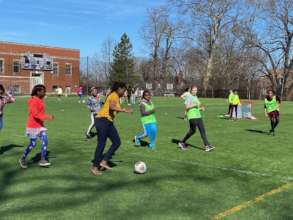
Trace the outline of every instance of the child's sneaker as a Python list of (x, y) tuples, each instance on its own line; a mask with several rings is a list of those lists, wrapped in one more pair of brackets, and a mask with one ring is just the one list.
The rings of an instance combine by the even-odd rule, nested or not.
[(134, 138), (135, 144), (136, 146), (140, 146), (141, 144), (141, 143), (138, 137), (136, 135)]
[(24, 169), (28, 168), (28, 163), (25, 159), (25, 157), (24, 159), (23, 157), (19, 159), (19, 163), (20, 167)]
[(208, 152), (212, 151), (215, 147), (211, 145), (207, 145), (206, 147), (205, 145), (205, 151)]
[(181, 142), (179, 142), (178, 145), (179, 148), (181, 148), (181, 150), (187, 150), (187, 145), (185, 143)]
[(157, 147), (155, 145), (149, 144), (148, 148), (149, 146), (149, 149), (153, 150)]
[(39, 166), (42, 167), (48, 167), (52, 164), (50, 162), (44, 159), (43, 159), (39, 162)]

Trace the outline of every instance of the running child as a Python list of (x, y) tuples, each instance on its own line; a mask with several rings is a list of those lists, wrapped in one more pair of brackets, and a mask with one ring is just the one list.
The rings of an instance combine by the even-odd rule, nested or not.
[(150, 142), (149, 147), (151, 149), (155, 149), (155, 142), (157, 131), (157, 121), (155, 115), (156, 110), (155, 109), (154, 105), (151, 101), (151, 95), (150, 91), (146, 90), (143, 92), (143, 96), (140, 105), (141, 121), (143, 126), (144, 132), (141, 133), (135, 136), (135, 145), (139, 146), (140, 144), (141, 146), (141, 140), (146, 137), (149, 137)]
[(100, 96), (96, 87), (92, 87), (90, 91), (90, 97), (88, 98), (87, 105), (88, 109), (90, 110), (90, 114), (91, 122), (86, 133), (86, 139), (89, 139), (93, 137), (93, 135), (91, 131), (94, 127), (95, 121), (95, 116), (101, 108), (102, 104), (100, 97)]
[(5, 89), (3, 85), (1, 83), (0, 86), (0, 131), (2, 130), (3, 126), (3, 122), (4, 108), (6, 104), (14, 103), (15, 102), (15, 98), (10, 94), (5, 92)]
[(275, 135), (275, 129), (279, 123), (279, 113), (280, 109), (281, 101), (279, 97), (274, 95), (273, 90), (269, 89), (267, 92), (267, 95), (264, 101), (265, 102), (264, 106), (265, 112), (265, 116), (269, 118), (271, 123), (271, 129), (269, 132), (269, 134)]
[(28, 164), (26, 158), (32, 149), (36, 147), (38, 138), (41, 140), (41, 159), (38, 165), (42, 167), (47, 167), (51, 165), (49, 161), (46, 158), (48, 139), (46, 134), (46, 130), (47, 130), (44, 126), (44, 121), (48, 120), (49, 121), (54, 119), (54, 116), (45, 114), (45, 105), (43, 99), (46, 94), (46, 87), (43, 85), (35, 85), (32, 91), (31, 97), (28, 101), (28, 111), (29, 115), (26, 126), (26, 134), (29, 138), (29, 143), (25, 150), (24, 150), (23, 154), (19, 160), (19, 165), (20, 163), (21, 168), (27, 168)]
[(183, 139), (178, 143), (178, 145), (182, 150), (186, 150), (187, 146), (186, 142), (196, 131), (197, 126), (198, 128), (205, 147), (205, 151), (208, 152), (214, 149), (214, 148), (208, 141), (206, 134), (205, 129), (202, 118), (201, 111), (205, 110), (204, 106), (202, 106), (197, 96), (197, 94), (198, 90), (196, 86), (192, 86), (191, 89), (191, 94), (187, 99), (185, 103), (185, 107), (187, 114), (187, 118), (189, 122), (190, 129)]
[[(98, 176), (103, 174), (99, 171), (104, 169), (109, 170), (113, 169), (109, 166), (108, 162), (115, 152), (117, 151), (121, 144), (121, 142), (118, 131), (115, 127), (113, 122), (116, 115), (121, 112), (130, 113), (134, 112), (130, 109), (121, 108), (119, 99), (123, 96), (126, 90), (126, 86), (124, 83), (116, 82), (111, 89), (110, 93), (107, 97), (104, 104), (99, 111), (96, 116), (95, 122), (95, 126), (97, 130), (98, 137), (96, 150), (94, 156), (90, 170), (93, 175)], [(106, 145), (106, 142), (108, 138), (111, 140), (112, 144), (106, 154), (104, 154), (104, 150)]]

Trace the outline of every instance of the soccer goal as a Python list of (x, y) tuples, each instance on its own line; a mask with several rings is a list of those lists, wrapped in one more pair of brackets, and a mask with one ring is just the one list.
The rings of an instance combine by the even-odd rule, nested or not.
[[(251, 120), (257, 119), (253, 116), (252, 111), (252, 102), (250, 101), (243, 101), (241, 105), (238, 105), (237, 112), (237, 118), (240, 119), (253, 119)], [(233, 118), (236, 118), (236, 114), (234, 110), (233, 113)]]
[(38, 84), (43, 84), (43, 78), (39, 76), (26, 77), (22, 76), (14, 76), (0, 75), (0, 84), (1, 84), (6, 88), (7, 92), (9, 92), (15, 95), (26, 95), (30, 94), (31, 91), (34, 86)]

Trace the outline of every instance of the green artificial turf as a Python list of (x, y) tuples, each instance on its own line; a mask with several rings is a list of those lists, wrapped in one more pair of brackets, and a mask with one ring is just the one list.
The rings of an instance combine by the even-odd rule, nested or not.
[[(157, 111), (158, 126), (157, 149), (152, 151), (144, 147), (134, 147), (132, 137), (142, 129), (139, 118), (138, 105), (134, 106), (134, 115), (119, 114), (115, 122), (123, 143), (112, 160), (117, 166), (111, 171), (104, 172), (102, 176), (96, 177), (89, 172), (90, 163), (96, 146), (96, 138), (85, 142), (84, 134), (89, 124), (89, 112), (84, 104), (77, 104), (77, 98), (64, 98), (61, 103), (54, 97), (46, 99), (47, 112), (55, 115), (55, 120), (47, 123), (49, 144), (49, 159), (52, 164), (50, 168), (39, 168), (35, 156), (40, 150), (40, 142), (29, 156), (29, 168), (25, 170), (20, 169), (17, 162), (28, 142), (24, 135), (27, 116), (26, 98), (18, 98), (16, 103), (6, 106), (4, 120), (4, 128), (0, 134), (0, 219), (122, 219), (151, 219), (155, 220), (182, 219), (209, 219), (218, 214), (281, 186), (293, 180), (293, 137), (293, 102), (282, 103), (280, 124), (274, 137), (266, 134), (269, 129), (269, 121), (264, 117), (262, 101), (254, 102), (253, 111), (258, 120), (246, 120), (230, 121), (217, 117), (227, 111), (227, 102), (221, 99), (200, 99), (206, 105), (204, 120), (209, 140), (216, 148), (213, 152), (207, 153), (202, 150), (202, 143), (198, 132), (189, 141), (191, 145), (187, 151), (180, 151), (176, 144), (172, 143), (172, 139), (182, 139), (188, 128), (188, 123), (180, 118), (184, 113), (182, 100), (178, 98), (153, 98)], [(291, 188), (266, 198), (261, 202), (228, 216), (223, 219), (293, 219), (293, 189)], [(133, 174), (133, 166), (136, 161), (144, 161), (149, 169), (145, 175)]]

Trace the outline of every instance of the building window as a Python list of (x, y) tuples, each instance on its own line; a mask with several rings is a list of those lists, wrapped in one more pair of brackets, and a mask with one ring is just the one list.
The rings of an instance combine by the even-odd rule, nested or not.
[(0, 59), (0, 73), (4, 73), (4, 59)]
[(58, 63), (54, 63), (53, 66), (53, 74), (57, 74), (55, 75), (59, 74), (59, 67)]
[(19, 73), (20, 71), (20, 61), (18, 60), (14, 60), (13, 63), (13, 73)]
[(52, 91), (54, 91), (59, 87), (57, 85), (53, 85), (52, 87)]
[(65, 74), (72, 74), (72, 64), (66, 64), (65, 67)]

